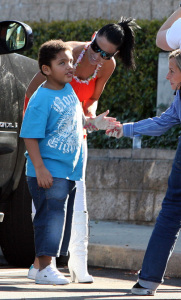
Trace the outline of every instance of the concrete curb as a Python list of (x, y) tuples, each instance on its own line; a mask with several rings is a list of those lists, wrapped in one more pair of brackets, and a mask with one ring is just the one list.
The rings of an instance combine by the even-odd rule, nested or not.
[[(142, 263), (144, 256), (145, 250), (133, 249), (127, 249), (122, 247), (116, 246), (89, 244), (89, 255), (88, 264), (91, 266), (96, 266), (108, 268), (113, 268), (125, 270), (131, 270), (138, 271), (141, 269)], [(173, 254), (168, 264), (167, 269), (165, 276), (174, 277), (181, 277), (181, 269), (177, 267), (181, 265), (181, 253), (173, 253)]]

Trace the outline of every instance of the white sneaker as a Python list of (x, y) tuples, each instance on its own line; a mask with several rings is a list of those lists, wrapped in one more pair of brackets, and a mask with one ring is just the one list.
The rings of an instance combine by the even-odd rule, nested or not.
[(28, 273), (27, 278), (34, 280), (35, 280), (36, 275), (38, 271), (38, 269), (36, 269), (33, 265), (33, 263), (29, 269)]
[(36, 285), (37, 284), (54, 284), (61, 285), (68, 284), (71, 282), (66, 278), (52, 265), (48, 265), (47, 267), (42, 270), (37, 272), (35, 280)]

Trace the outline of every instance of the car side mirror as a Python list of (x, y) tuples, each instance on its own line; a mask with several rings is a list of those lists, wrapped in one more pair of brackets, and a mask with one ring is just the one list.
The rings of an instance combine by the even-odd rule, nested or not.
[(24, 23), (17, 21), (3, 21), (1, 22), (0, 23), (0, 54), (6, 54), (15, 52), (17, 53), (28, 49), (32, 47), (33, 43), (33, 35), (31, 27)]

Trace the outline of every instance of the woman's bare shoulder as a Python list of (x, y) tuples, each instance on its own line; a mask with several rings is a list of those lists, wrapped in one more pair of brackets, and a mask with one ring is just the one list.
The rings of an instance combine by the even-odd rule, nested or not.
[(64, 43), (66, 44), (74, 49), (81, 47), (83, 47), (86, 43), (85, 42), (73, 41), (68, 41)]

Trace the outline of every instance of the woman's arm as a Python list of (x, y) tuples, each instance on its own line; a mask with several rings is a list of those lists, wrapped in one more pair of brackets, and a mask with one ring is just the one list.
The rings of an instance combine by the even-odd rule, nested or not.
[[(157, 34), (156, 41), (156, 46), (166, 51), (170, 51), (173, 50), (173, 49), (169, 43), (168, 45), (167, 36), (167, 32), (178, 19), (181, 18), (181, 7), (179, 7), (164, 23), (159, 30)], [(179, 44), (178, 46), (175, 48), (179, 48)], [(178, 34), (181, 30), (181, 27), (179, 31)], [(174, 30), (175, 32), (175, 28), (173, 28)]]
[(163, 134), (173, 126), (181, 123), (180, 118), (179, 112), (180, 110), (180, 99), (178, 96), (175, 100), (167, 110), (163, 113), (162, 113), (160, 117), (155, 117), (142, 120), (141, 120), (137, 122), (125, 123), (121, 124), (124, 125), (113, 129), (107, 130), (106, 133), (108, 136), (113, 137), (119, 138), (123, 136), (128, 137), (132, 137), (137, 134), (152, 136), (159, 136)]
[(90, 132), (100, 130), (104, 130), (113, 129), (118, 127), (121, 126), (120, 122), (115, 119), (117, 118), (107, 117), (109, 110), (107, 110), (107, 111), (95, 117), (85, 117), (84, 115), (84, 128), (88, 129)]
[(36, 90), (40, 85), (41, 84), (46, 80), (46, 77), (39, 71), (33, 78), (30, 83), (26, 91), (26, 95), (30, 100), (30, 98)]
[(48, 188), (50, 188), (51, 187), (53, 183), (53, 179), (52, 176), (48, 170), (45, 166), (42, 159), (39, 148), (38, 140), (37, 139), (29, 138), (24, 138), (25, 145), (32, 162), (36, 172), (37, 180), (39, 187)]
[(85, 116), (93, 117), (96, 116), (96, 112), (98, 104), (98, 101), (105, 87), (108, 80), (111, 76), (114, 71), (116, 64), (115, 59), (111, 59), (110, 61), (105, 63), (100, 70), (98, 77), (98, 78), (96, 81), (95, 89), (93, 94), (91, 98), (83, 102), (83, 109)]

